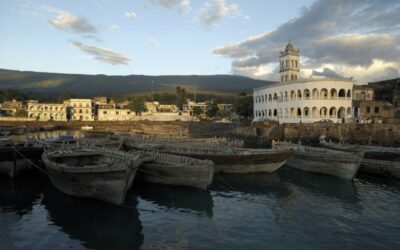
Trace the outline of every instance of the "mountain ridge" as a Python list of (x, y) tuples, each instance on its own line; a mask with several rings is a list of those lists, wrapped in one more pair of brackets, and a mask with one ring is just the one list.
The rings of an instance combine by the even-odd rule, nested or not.
[(214, 75), (154, 75), (111, 75), (97, 74), (93, 75), (85, 74), (56, 73), (0, 69), (0, 89), (14, 89), (26, 92), (51, 94), (52, 93), (68, 92), (79, 97), (101, 95), (121, 95), (150, 92), (174, 92), (177, 85), (186, 88), (188, 92), (196, 91), (200, 93), (203, 91), (210, 93), (214, 92), (219, 94), (228, 93), (232, 94), (251, 90), (274, 82), (254, 79), (242, 76), (224, 74)]

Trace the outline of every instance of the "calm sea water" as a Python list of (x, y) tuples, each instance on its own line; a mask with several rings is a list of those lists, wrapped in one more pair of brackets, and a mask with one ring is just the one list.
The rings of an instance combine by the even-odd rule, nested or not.
[(23, 177), (13, 180), (0, 178), (0, 249), (212, 249), (400, 249), (400, 185), (393, 181), (366, 177), (356, 178), (354, 183), (332, 177), (306, 173), (283, 166), (276, 174), (227, 175), (217, 175), (213, 184), (209, 191), (202, 191), (185, 188), (177, 188), (141, 183), (136, 184), (127, 196), (125, 207), (117, 207), (93, 200), (68, 197), (56, 190), (48, 180), (39, 174)]

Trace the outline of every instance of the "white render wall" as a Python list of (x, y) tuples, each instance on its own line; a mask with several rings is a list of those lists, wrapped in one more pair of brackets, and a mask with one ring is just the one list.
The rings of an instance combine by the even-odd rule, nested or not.
[(278, 83), (265, 86), (254, 90), (253, 96), (254, 108), (254, 117), (253, 121), (275, 120), (281, 123), (310, 123), (319, 121), (324, 119), (328, 119), (334, 122), (339, 122), (344, 118), (348, 118), (352, 117), (352, 95), (353, 83), (351, 79), (308, 79), (282, 83)]

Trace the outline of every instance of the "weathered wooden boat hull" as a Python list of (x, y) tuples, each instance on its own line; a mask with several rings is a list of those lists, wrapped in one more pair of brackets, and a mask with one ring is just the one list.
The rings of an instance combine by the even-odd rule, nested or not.
[(4, 148), (0, 148), (0, 174), (5, 175), (11, 178), (14, 178), (22, 174), (30, 171), (32, 167), (30, 162), (32, 161), (36, 162), (37, 160), (41, 159), (41, 155), (44, 149), (35, 147), (34, 148), (26, 147), (19, 147), (15, 148), (11, 147), (6, 147)]
[(347, 156), (339, 154), (327, 154), (312, 152), (296, 152), (286, 163), (288, 166), (309, 172), (322, 174), (334, 176), (348, 180), (352, 180), (355, 176), (359, 168), (362, 159), (362, 155)]
[[(126, 180), (127, 170), (106, 171), (102, 172), (99, 171), (91, 173), (90, 172), (82, 173), (65, 172), (57, 170), (49, 161), (45, 161), (46, 168), (48, 172), (51, 181), (56, 188), (68, 195), (72, 196), (88, 198), (92, 198), (114, 204), (120, 205), (124, 202), (127, 190), (128, 190)], [(132, 176), (136, 174), (137, 169), (133, 169)]]
[(400, 164), (400, 149), (392, 147), (386, 147), (354, 145), (340, 144), (332, 143), (321, 141), (321, 145), (327, 148), (345, 151), (361, 152), (365, 152), (364, 157), (361, 163), (359, 171), (368, 174), (390, 176), (396, 178), (400, 178), (399, 168)]
[(113, 204), (120, 205), (124, 202), (127, 190), (131, 187), (139, 165), (142, 161), (139, 161), (139, 155), (136, 155), (137, 159), (129, 158), (126, 153), (114, 151), (99, 151), (95, 150), (83, 151), (71, 151), (58, 153), (58, 151), (53, 152), (50, 157), (47, 152), (43, 154), (42, 158), (51, 181), (57, 189), (69, 195), (79, 197), (92, 198)]
[(214, 155), (192, 154), (169, 152), (168, 153), (191, 157), (199, 159), (205, 159), (210, 160), (214, 162), (214, 172), (219, 173), (271, 173), (275, 171), (285, 164), (286, 160), (295, 152), (293, 151), (277, 151), (275, 152), (268, 152), (264, 154), (231, 155)]
[(174, 186), (185, 186), (203, 189), (207, 189), (207, 188), (212, 182), (214, 170), (212, 165), (202, 166), (186, 166), (182, 165), (176, 166), (163, 166), (158, 164), (150, 163), (146, 163), (140, 167), (142, 171), (139, 176), (145, 181), (152, 183), (159, 184)]
[(400, 162), (381, 160), (372, 159), (368, 159), (364, 158), (361, 163), (360, 170), (359, 169), (360, 172), (372, 174), (389, 176), (395, 178), (400, 179)]
[(271, 173), (275, 171), (285, 164), (286, 161), (287, 160), (283, 161), (272, 163), (254, 164), (238, 165), (229, 165), (223, 164), (219, 165), (215, 165), (215, 169), (214, 167), (216, 173)]
[(0, 164), (0, 174), (3, 175), (7, 176), (11, 178), (14, 178), (22, 174), (27, 172), (31, 169), (31, 165), (29, 161), (24, 159), (18, 159), (14, 161), (1, 161)]

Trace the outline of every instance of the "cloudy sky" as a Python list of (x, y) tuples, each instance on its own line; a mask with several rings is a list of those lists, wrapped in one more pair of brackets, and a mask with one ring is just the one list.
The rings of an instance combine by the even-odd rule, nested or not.
[(302, 77), (317, 76), (338, 76), (353, 77), (361, 83), (400, 76), (400, 0), (282, 0), (278, 1), (256, 0), (72, 0), (5, 0), (0, 2), (0, 68), (52, 72), (119, 75), (135, 74), (158, 75), (185, 74), (237, 74), (260, 79), (277, 80), (278, 54), (290, 40), (301, 52)]

